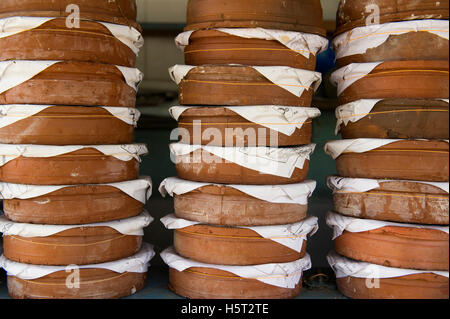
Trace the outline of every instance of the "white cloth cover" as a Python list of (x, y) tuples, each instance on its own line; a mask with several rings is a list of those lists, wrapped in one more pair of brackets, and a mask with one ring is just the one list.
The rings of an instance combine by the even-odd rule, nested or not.
[[(80, 269), (104, 269), (113, 271), (117, 273), (123, 273), (127, 272), (136, 273), (146, 273), (148, 269), (150, 260), (154, 257), (155, 253), (151, 244), (143, 243), (141, 250), (133, 256), (116, 261), (98, 264), (76, 266)], [(0, 258), (0, 267), (6, 270), (8, 276), (13, 276), (25, 280), (31, 280), (41, 278), (56, 272), (69, 270), (73, 270), (73, 268), (69, 266), (49, 266), (25, 264), (12, 261), (7, 259), (2, 255)]]
[[(46, 17), (12, 17), (0, 19), (0, 39), (37, 28), (47, 22), (58, 18)], [(107, 28), (113, 36), (126, 45), (137, 55), (140, 48), (144, 45), (144, 40), (140, 32), (133, 27), (96, 21), (95, 22), (101, 24)], [(91, 23), (95, 21), (90, 20)]]
[[(172, 154), (176, 156), (176, 162), (181, 161), (178, 157), (189, 154), (197, 150), (201, 149), (214, 155), (222, 159), (259, 172), (266, 174), (274, 175), (287, 178), (291, 177), (296, 167), (302, 169), (306, 160), (309, 160), (315, 148), (315, 144), (292, 148), (249, 147), (222, 147), (195, 145), (191, 145), (179, 143), (174, 143), (169, 146)], [(205, 162), (209, 160), (208, 156)]]
[(389, 37), (392, 36), (413, 32), (428, 32), (448, 40), (449, 38), (449, 20), (414, 20), (412, 21), (406, 21), (367, 26), (355, 28), (350, 31), (339, 35), (333, 40), (332, 45), (336, 52), (336, 58), (339, 59), (347, 56), (363, 54), (368, 50), (379, 46), (386, 42)]
[[(6, 127), (19, 121), (33, 116), (46, 109), (55, 106), (53, 105), (0, 105), (0, 128)], [(136, 126), (139, 118), (141, 114), (138, 109), (134, 108), (116, 107), (110, 107), (102, 106), (101, 108), (107, 110), (110, 114), (124, 122), (130, 125)]]
[[(0, 94), (29, 80), (53, 65), (63, 61), (41, 61), (35, 60), (31, 61), (27, 60), (12, 60), (10, 61), (6, 61), (0, 62)], [(127, 84), (136, 91), (143, 78), (143, 73), (136, 68), (132, 68), (120, 66), (116, 66), (118, 70), (122, 73)]]
[[(215, 29), (211, 29), (242, 38), (253, 39), (260, 39), (272, 41), (277, 41), (288, 48), (302, 55), (307, 58), (309, 58), (311, 54), (316, 55), (328, 48), (328, 40), (325, 38), (318, 35), (298, 32), (278, 30), (258, 28), (219, 28)], [(184, 51), (185, 47), (189, 45), (189, 41), (191, 36), (194, 31), (187, 31), (180, 34), (176, 37), (175, 42), (178, 48)]]
[(124, 235), (137, 236), (143, 236), (144, 232), (143, 229), (149, 225), (154, 220), (147, 211), (143, 211), (140, 215), (125, 219), (107, 222), (75, 225), (42, 225), (38, 224), (16, 223), (5, 218), (4, 215), (0, 215), (0, 231), (5, 236), (17, 236), (30, 238), (33, 237), (48, 237), (64, 231), (76, 228), (103, 227), (109, 227)]
[[(0, 199), (27, 199), (34, 198), (48, 194), (64, 188), (77, 187), (81, 185), (28, 185), (8, 183), (0, 182)], [(110, 186), (120, 190), (129, 196), (144, 204), (151, 197), (152, 191), (152, 181), (150, 177), (142, 176), (140, 179), (115, 183), (101, 184), (95, 184), (95, 186)]]
[[(307, 240), (307, 236), (313, 236), (317, 231), (319, 229), (317, 217), (310, 217), (303, 221), (291, 224), (272, 226), (261, 226), (251, 227), (239, 226), (235, 228), (243, 228), (252, 230), (264, 238), (269, 239), (289, 248), (298, 252), (301, 251), (305, 241)], [(184, 219), (177, 218), (174, 214), (170, 214), (161, 219), (161, 221), (167, 229), (182, 229), (191, 226), (203, 224), (203, 223), (191, 221)]]
[(383, 62), (375, 62), (373, 63), (354, 63), (343, 67), (332, 73), (330, 80), (337, 87), (338, 97), (342, 94), (344, 90), (360, 79), (366, 76), (373, 71), (376, 67)]
[(436, 226), (413, 224), (391, 222), (367, 219), (361, 219), (342, 215), (332, 212), (328, 212), (326, 219), (326, 222), (329, 227), (333, 229), (333, 240), (342, 235), (343, 232), (346, 231), (353, 233), (365, 232), (368, 231), (382, 228), (387, 226), (400, 227), (415, 228), (424, 229), (428, 229), (437, 230), (449, 234), (449, 226)]
[(213, 185), (230, 187), (257, 199), (272, 203), (291, 204), (307, 205), (309, 199), (316, 188), (316, 182), (312, 180), (307, 180), (301, 183), (282, 185), (240, 185), (226, 184), (228, 185), (209, 183), (203, 183), (185, 180), (175, 177), (168, 177), (159, 185), (159, 191), (164, 198), (168, 194), (173, 197), (175, 195), (182, 195), (205, 186)]
[[(227, 109), (232, 111), (250, 122), (255, 123), (286, 135), (290, 136), (294, 133), (296, 129), (301, 129), (307, 120), (321, 116), (320, 110), (316, 108), (302, 107), (292, 107), (268, 105), (263, 105), (261, 106), (238, 106), (234, 107), (228, 106), (223, 106)], [(175, 106), (169, 109), (171, 116), (178, 122), (180, 116), (187, 110), (191, 108), (195, 108), (195, 106)]]
[(44, 158), (53, 157), (73, 152), (79, 150), (89, 148), (93, 148), (104, 154), (104, 155), (111, 156), (123, 161), (128, 161), (134, 159), (140, 162), (140, 156), (148, 153), (147, 145), (143, 144), (106, 145), (89, 145), (81, 146), (83, 145), (65, 146), (51, 146), (24, 144), (20, 145), (8, 144), (0, 144), (0, 166), (4, 165), (10, 161), (21, 156), (25, 157)]
[(377, 180), (373, 179), (353, 178), (347, 178), (336, 176), (329, 176), (327, 179), (327, 185), (334, 193), (339, 191), (346, 192), (354, 192), (363, 193), (380, 187), (381, 184), (388, 182), (398, 182), (411, 183), (413, 184), (417, 183), (430, 185), (441, 189), (449, 193), (449, 183), (443, 182), (412, 181), (402, 180)]
[(197, 262), (182, 257), (176, 254), (172, 246), (161, 252), (161, 257), (168, 266), (181, 272), (192, 267), (207, 268), (211, 268), (229, 272), (243, 278), (254, 279), (273, 286), (292, 289), (297, 285), (302, 276), (303, 271), (305, 271), (311, 268), (311, 260), (308, 254), (303, 258), (293, 262), (280, 264), (269, 264), (249, 266), (234, 266), (214, 265)]
[(417, 274), (430, 273), (449, 278), (449, 272), (441, 271), (414, 270), (410, 269), (404, 269), (389, 267), (353, 260), (337, 254), (334, 250), (328, 254), (327, 259), (337, 278), (351, 277), (373, 279), (394, 278)]
[[(299, 69), (292, 68), (284, 66), (246, 66), (254, 69), (262, 75), (268, 80), (274, 84), (288, 91), (298, 97), (301, 97), (304, 91), (312, 88), (315, 92), (321, 84), (322, 78), (321, 73)], [(178, 85), (189, 72), (198, 66), (180, 65), (175, 65), (169, 69), (169, 74), (174, 82)]]

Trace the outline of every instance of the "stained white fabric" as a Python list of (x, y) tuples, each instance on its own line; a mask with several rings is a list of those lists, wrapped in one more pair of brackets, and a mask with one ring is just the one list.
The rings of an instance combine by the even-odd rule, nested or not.
[[(219, 158), (262, 173), (279, 176), (287, 178), (291, 177), (296, 167), (302, 169), (306, 160), (309, 160), (310, 156), (315, 148), (315, 144), (291, 148), (250, 147), (222, 147), (195, 145), (191, 145), (179, 143), (174, 143), (169, 146), (172, 154), (176, 156), (177, 163), (180, 156), (189, 154), (197, 150), (201, 149), (214, 155)], [(205, 157), (202, 162), (208, 162), (211, 158)]]
[(324, 148), (325, 152), (334, 159), (338, 158), (342, 154), (348, 152), (358, 153), (362, 153), (370, 151), (395, 142), (402, 141), (401, 139), (379, 139), (364, 138), (360, 139), (351, 139), (337, 140), (331, 141), (326, 144)]
[(342, 94), (344, 90), (360, 79), (366, 76), (373, 71), (376, 67), (383, 62), (375, 62), (373, 63), (354, 63), (343, 67), (332, 73), (330, 80), (337, 87), (338, 97)]
[[(226, 187), (230, 187), (253, 197), (264, 201), (273, 203), (292, 204), (307, 205), (308, 201), (316, 187), (316, 182), (312, 180), (307, 180), (301, 183), (282, 185), (239, 185), (227, 184)], [(173, 197), (175, 195), (182, 195), (205, 186), (212, 185), (225, 186), (221, 184), (195, 182), (181, 179), (177, 177), (168, 177), (159, 185), (159, 191), (164, 197), (168, 194)]]
[(176, 254), (174, 249), (171, 246), (161, 253), (161, 257), (168, 266), (181, 272), (192, 267), (207, 268), (211, 268), (226, 271), (241, 277), (249, 279), (254, 279), (273, 286), (292, 289), (297, 285), (302, 276), (303, 272), (311, 268), (311, 260), (308, 254), (303, 258), (293, 262), (280, 264), (269, 264), (249, 266), (234, 266), (214, 265), (197, 262), (182, 257)]

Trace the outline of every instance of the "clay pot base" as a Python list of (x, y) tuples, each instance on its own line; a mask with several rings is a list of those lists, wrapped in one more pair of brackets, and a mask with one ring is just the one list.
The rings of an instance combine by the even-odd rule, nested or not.
[(370, 7), (366, 10), (367, 5), (377, 5), (380, 10), (380, 24), (398, 21), (410, 21), (413, 16), (416, 20), (427, 19), (436, 19), (449, 20), (449, 0), (440, 1), (438, 7), (435, 0), (410, 1), (396, 0), (348, 0), (345, 2), (341, 2), (337, 16), (337, 26), (336, 35), (357, 27), (366, 26), (369, 17), (369, 21), (373, 20), (368, 16), (373, 16), (374, 12)]
[(182, 256), (200, 262), (218, 265), (235, 265), (240, 266), (264, 264), (293, 262), (305, 256), (306, 250), (306, 242), (304, 242), (301, 252), (297, 252), (285, 246), (268, 239), (262, 237), (254, 231), (249, 229), (222, 227), (203, 225), (195, 225), (180, 229), (174, 230), (174, 246), (177, 253)]
[(441, 100), (392, 99), (386, 99), (378, 102), (368, 115), (356, 122), (349, 122), (347, 125), (341, 124), (341, 134), (344, 139), (371, 138), (406, 139), (414, 138), (421, 139), (449, 139), (449, 103)]
[(424, 270), (437, 270), (448, 271), (449, 267), (449, 235), (441, 231), (437, 230), (408, 227), (385, 226), (381, 228), (363, 232), (353, 233), (346, 231), (340, 236), (335, 239), (334, 243), (336, 252), (342, 255), (352, 259), (388, 267)]
[(374, 150), (363, 153), (344, 153), (337, 158), (337, 169), (340, 176), (356, 178), (383, 179), (413, 180), (443, 182), (449, 181), (449, 145), (447, 142), (435, 141), (405, 140), (389, 144)]
[[(369, 74), (358, 80), (344, 90), (339, 97), (339, 103), (344, 104), (361, 99), (398, 98), (418, 98), (429, 99), (448, 98), (449, 94), (449, 61), (396, 61), (382, 63), (372, 70)], [(348, 77), (353, 76), (349, 73)]]
[(77, 5), (80, 9), (80, 18), (83, 20), (94, 20), (125, 25), (132, 26), (141, 31), (140, 25), (136, 22), (137, 10), (135, 0), (116, 0), (113, 2), (106, 0), (86, 1), (78, 0), (3, 0), (0, 6), (0, 18), (19, 16), (40, 17), (67, 17), (72, 12), (66, 12), (66, 8), (71, 4)]
[(3, 199), (3, 208), (5, 217), (15, 222), (22, 223), (47, 224), (54, 225), (71, 225), (97, 223), (129, 218), (139, 215), (143, 209), (143, 204), (114, 187), (103, 185), (82, 185), (78, 186), (73, 186), (61, 189), (48, 194), (28, 199)]
[(21, 263), (41, 265), (85, 265), (109, 262), (129, 257), (135, 254), (141, 248), (142, 240), (142, 236), (136, 236), (124, 235), (109, 227), (81, 227), (67, 230), (48, 237), (25, 237), (8, 235), (3, 237), (4, 256), (8, 259)]
[(62, 271), (57, 272), (38, 279), (30, 280), (25, 280), (12, 276), (8, 276), (8, 289), (10, 296), (16, 299), (115, 299), (131, 295), (144, 288), (146, 280), (146, 273), (136, 273), (126, 272), (122, 274), (114, 272), (110, 270), (92, 268), (94, 269), (79, 269), (80, 279), (80, 288), (67, 288), (66, 281), (69, 273)]
[[(367, 287), (365, 278), (347, 277), (337, 279), (338, 290), (343, 294), (348, 297), (356, 299), (449, 299), (449, 278), (429, 273), (424, 274), (417, 274), (393, 278), (384, 278), (379, 280), (380, 288), (369, 288)], [(374, 285), (374, 279), (369, 279), (370, 283)]]
[(189, 44), (184, 51), (185, 59), (185, 63), (189, 65), (205, 65), (212, 64), (216, 65), (225, 64), (237, 64), (253, 66), (288, 66), (294, 68), (314, 71), (316, 64), (316, 57), (314, 53), (310, 51), (310, 57), (306, 58), (301, 54), (292, 50), (275, 40), (251, 39), (230, 35), (226, 33), (214, 30), (200, 30), (193, 33), (190, 37)]
[(174, 201), (175, 215), (180, 218), (210, 224), (230, 226), (258, 226), (281, 225), (295, 223), (305, 219), (307, 216), (307, 205), (273, 203), (262, 201), (230, 187), (210, 185), (211, 186), (205, 186), (185, 194), (174, 196)]
[(0, 40), (0, 61), (11, 60), (59, 60), (101, 63), (134, 67), (136, 63), (136, 55), (130, 48), (109, 32), (107, 28), (100, 23), (89, 21), (80, 21), (80, 28), (74, 28), (70, 29), (66, 27), (66, 18), (62, 18), (49, 21), (36, 28), (7, 37)]
[(192, 299), (287, 299), (292, 298), (300, 294), (302, 286), (301, 278), (295, 289), (283, 288), (269, 285), (261, 282), (255, 279), (246, 279), (227, 272), (210, 268), (201, 268), (193, 267), (181, 272), (170, 268), (169, 277), (169, 288), (176, 294)]
[[(178, 177), (182, 179), (193, 181), (210, 183), (231, 184), (258, 185), (280, 185), (298, 183), (303, 181), (307, 178), (307, 174), (309, 169), (309, 160), (306, 160), (302, 169), (295, 168), (290, 178), (280, 177), (280, 176), (264, 174), (258, 171), (246, 168), (234, 163), (222, 159), (206, 151), (199, 149), (189, 154), (178, 157), (176, 168)], [(209, 163), (201, 161), (206, 158)]]
[[(183, 130), (187, 130), (189, 141), (186, 142), (194, 145), (195, 132), (200, 132), (201, 136), (201, 144), (205, 145), (225, 147), (246, 146), (296, 146), (310, 144), (312, 133), (312, 119), (308, 119), (304, 124), (301, 129), (297, 128), (291, 136), (272, 130), (259, 124), (250, 122), (236, 113), (224, 107), (200, 107), (188, 109), (182, 113), (178, 121), (178, 127)], [(194, 123), (194, 121), (201, 121), (200, 125)], [(211, 136), (208, 132), (218, 132)], [(227, 133), (231, 131), (235, 133)]]
[(339, 191), (333, 194), (335, 211), (343, 215), (360, 218), (388, 221), (410, 223), (438, 225), (449, 225), (449, 195), (440, 188), (425, 184), (410, 182), (396, 181), (382, 182), (379, 188), (362, 193)]
[(51, 66), (29, 80), (6, 91), (0, 94), (0, 104), (30, 104), (47, 105), (102, 106), (107, 105), (127, 107), (134, 107), (136, 99), (136, 91), (130, 86), (126, 82), (123, 75), (116, 66), (112, 65), (81, 62), (60, 62)]
[(128, 144), (132, 142), (133, 138), (134, 127), (115, 117), (111, 113), (104, 109), (99, 107), (88, 107), (52, 106), (32, 116), (16, 122), (10, 125), (0, 128), (0, 143), (9, 144), (64, 145), (96, 145), (119, 144)]
[(298, 97), (278, 85), (271, 82), (256, 70), (250, 67), (240, 66), (201, 66), (193, 69), (188, 72), (179, 85), (179, 102), (183, 105), (217, 105), (222, 106), (271, 105), (298, 106), (309, 107), (312, 101), (313, 91), (312, 87), (304, 90), (302, 96)]
[(95, 149), (86, 148), (73, 152), (54, 157), (43, 158), (19, 157), (11, 161), (0, 167), (0, 180), (4, 182), (13, 183), (20, 183), (32, 185), (68, 185), (110, 183), (125, 181), (137, 179), (139, 174), (139, 163), (134, 159), (127, 161), (123, 161), (111, 156), (107, 156)]
[(341, 67), (353, 63), (362, 63), (384, 61), (403, 61), (426, 60), (449, 60), (449, 41), (446, 39), (429, 32), (410, 32), (405, 34), (395, 35), (390, 35), (386, 41), (381, 45), (374, 48), (370, 48), (363, 54), (352, 55), (337, 59), (338, 66)]
[(322, 13), (321, 5), (319, 0), (306, 0), (302, 1), (292, 0), (285, 1), (281, 6), (278, 0), (249, 0), (245, 1), (229, 0), (219, 2), (212, 0), (192, 0), (188, 2), (187, 13), (187, 24), (186, 31), (191, 30), (222, 28), (252, 28), (259, 27), (267, 29), (273, 29), (295, 31), (318, 34), (325, 36), (326, 32), (323, 26)]

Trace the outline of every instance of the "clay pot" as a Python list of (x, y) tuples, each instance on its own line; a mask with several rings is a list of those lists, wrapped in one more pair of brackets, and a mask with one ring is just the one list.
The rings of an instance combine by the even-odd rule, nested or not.
[(11, 297), (17, 299), (114, 299), (128, 296), (144, 288), (147, 274), (145, 273), (138, 273), (126, 272), (122, 274), (114, 272), (110, 270), (94, 268), (90, 269), (79, 269), (80, 279), (80, 288), (76, 289), (66, 287), (67, 276), (71, 274), (64, 271), (59, 271), (38, 279), (30, 280), (24, 280), (14, 276), (8, 276), (8, 291)]
[(292, 262), (305, 256), (306, 250), (306, 241), (303, 242), (302, 252), (298, 252), (269, 239), (264, 238), (254, 231), (249, 229), (200, 225), (195, 225), (179, 229), (174, 230), (174, 246), (177, 253), (183, 257), (208, 264), (229, 265), (240, 265), (238, 266)]
[(3, 208), (5, 217), (15, 222), (22, 223), (46, 224), (55, 225), (71, 225), (97, 223), (128, 218), (136, 216), (142, 212), (144, 204), (137, 200), (129, 196), (117, 188), (105, 185), (81, 185), (63, 188), (45, 195), (27, 199), (3, 199)]
[(369, 138), (410, 139), (449, 139), (449, 103), (441, 100), (409, 99), (387, 99), (377, 102), (374, 108), (363, 118), (355, 122), (349, 122), (347, 125), (341, 124), (341, 134), (344, 139)]
[[(344, 90), (339, 96), (339, 103), (343, 104), (362, 99), (406, 98), (422, 98), (427, 99), (448, 98), (449, 94), (449, 61), (396, 61), (394, 62), (383, 62), (376, 67), (367, 75), (359, 79)], [(348, 74), (346, 78), (351, 78), (359, 74)]]
[[(301, 129), (297, 128), (293, 134), (289, 136), (266, 127), (249, 121), (233, 111), (223, 107), (199, 107), (187, 109), (181, 116), (178, 121), (178, 126), (180, 129), (187, 130), (190, 144), (194, 144), (195, 132), (199, 131), (202, 145), (218, 146), (222, 147), (249, 146), (296, 146), (310, 144), (312, 135), (312, 119), (308, 119), (304, 124)], [(201, 121), (200, 125), (194, 124), (194, 121)], [(217, 132), (217, 134), (209, 135), (208, 132)], [(227, 134), (228, 130), (237, 134)], [(216, 136), (221, 137), (221, 140), (216, 140)], [(249, 135), (245, 133), (254, 133)]]
[(340, 176), (358, 178), (383, 179), (390, 179), (444, 182), (449, 181), (449, 146), (448, 142), (436, 141), (402, 140), (384, 146), (364, 153), (343, 153), (337, 159), (337, 169)]
[[(178, 156), (176, 166), (177, 174), (179, 178), (192, 181), (212, 183), (229, 184), (260, 185), (280, 185), (298, 183), (304, 181), (307, 177), (309, 169), (309, 160), (306, 160), (302, 169), (295, 168), (290, 178), (274, 175), (265, 174), (255, 170), (246, 168), (235, 163), (224, 160), (206, 151), (200, 149), (186, 155)], [(208, 162), (203, 161), (207, 158)]]
[(341, 214), (353, 217), (407, 223), (449, 225), (449, 195), (443, 190), (437, 187), (430, 185), (421, 183), (404, 181), (387, 181), (385, 182), (380, 182), (380, 187), (363, 193), (338, 191), (333, 194), (335, 211)]
[(310, 107), (314, 90), (312, 87), (305, 89), (300, 98), (290, 92), (270, 81), (256, 70), (250, 67), (240, 66), (201, 66), (193, 69), (188, 72), (179, 85), (179, 102), (183, 105), (227, 105), (231, 106), (262, 105), (305, 106)]
[(67, 10), (69, 5), (77, 5), (79, 8), (80, 19), (87, 20), (94, 20), (112, 23), (127, 25), (140, 29), (140, 25), (136, 23), (137, 10), (135, 0), (117, 0), (113, 1), (107, 0), (97, 0), (93, 1), (77, 0), (3, 0), (0, 4), (0, 18), (19, 16), (44, 17), (66, 17), (74, 12), (71, 10)]
[(428, 19), (442, 19), (444, 20), (449, 18), (449, 1), (447, 0), (437, 2), (433, 0), (348, 0), (340, 2), (337, 15), (337, 26), (336, 35), (357, 27), (365, 26), (369, 24), (374, 24), (373, 19), (373, 15), (377, 13), (373, 10), (372, 6), (375, 5), (379, 8), (379, 23), (385, 23), (399, 21), (404, 21)]
[(189, 0), (187, 8), (187, 26), (184, 30), (193, 30), (219, 28), (234, 28), (259, 27), (269, 29), (274, 29), (294, 31), (326, 35), (326, 31), (323, 27), (322, 12), (321, 4), (319, 0), (288, 0), (281, 3), (277, 0), (249, 0), (245, 1), (233, 0), (226, 0), (218, 2), (213, 0)]
[(123, 161), (111, 156), (107, 156), (95, 149), (91, 148), (85, 148), (69, 153), (58, 156), (45, 158), (19, 157), (12, 160), (0, 167), (0, 181), (11, 183), (20, 183), (32, 185), (71, 185), (86, 184), (111, 183), (137, 179), (139, 174), (139, 162), (134, 159), (127, 161)]
[(384, 266), (398, 268), (425, 270), (440, 270), (444, 271), (449, 269), (449, 234), (438, 230), (411, 227), (393, 226), (386, 226), (381, 228), (362, 232), (355, 233), (346, 231), (340, 236), (335, 239), (334, 246), (337, 253), (352, 259)]
[(61, 18), (49, 21), (36, 28), (7, 37), (0, 39), (0, 61), (9, 60), (60, 60), (89, 62), (110, 64), (134, 67), (136, 63), (136, 54), (126, 45), (117, 38), (104, 26), (98, 22), (84, 21), (80, 21), (80, 28), (67, 29), (66, 24), (66, 19)]
[(211, 268), (206, 268), (192, 267), (182, 272), (180, 272), (170, 267), (169, 278), (169, 288), (176, 294), (192, 299), (285, 299), (292, 298), (300, 294), (302, 286), (301, 278), (295, 289), (282, 288), (263, 283), (255, 279), (248, 279), (240, 277), (228, 272)]
[(122, 234), (110, 227), (80, 227), (63, 231), (51, 236), (45, 237), (27, 237), (7, 235), (3, 237), (4, 256), (8, 259), (21, 263), (41, 265), (86, 265), (113, 261), (129, 257), (135, 254), (141, 248), (142, 240), (142, 236), (132, 236)]
[(0, 127), (0, 143), (11, 144), (63, 145), (96, 145), (119, 144), (127, 144), (133, 142), (134, 130), (134, 126), (127, 123), (116, 117), (105, 109), (98, 107), (81, 107), (59, 106), (51, 106), (32, 116), (26, 118), (4, 127)]
[(250, 196), (233, 188), (222, 185), (209, 185), (197, 189), (186, 194), (174, 196), (174, 201), (175, 215), (180, 218), (210, 224), (230, 226), (258, 226), (281, 225), (299, 222), (307, 217), (307, 205), (272, 203), (263, 201)]
[(379, 279), (380, 288), (368, 288), (366, 282), (366, 278), (346, 277), (337, 279), (337, 285), (340, 292), (348, 297), (356, 299), (449, 299), (449, 278), (430, 273), (424, 274), (416, 274), (399, 277)]
[(434, 60), (449, 60), (449, 40), (429, 32), (410, 32), (398, 35), (394, 34), (390, 35), (386, 41), (381, 45), (373, 48), (369, 48), (364, 54), (357, 54), (340, 58), (336, 60), (338, 65), (340, 67), (353, 63), (361, 63), (383, 61)]
[(23, 104), (91, 106), (112, 106), (135, 107), (136, 95), (136, 91), (126, 83), (123, 75), (116, 66), (112, 65), (81, 62), (60, 62), (49, 67), (31, 79), (8, 90), (0, 94), (0, 104)]
[(316, 64), (316, 57), (315, 52), (311, 52), (309, 58), (307, 58), (301, 54), (290, 49), (279, 42), (274, 40), (252, 39), (235, 36), (215, 30), (200, 30), (194, 32), (190, 37), (189, 45), (184, 49), (185, 63), (189, 65), (228, 64), (238, 64), (254, 66), (283, 66), (314, 71)]

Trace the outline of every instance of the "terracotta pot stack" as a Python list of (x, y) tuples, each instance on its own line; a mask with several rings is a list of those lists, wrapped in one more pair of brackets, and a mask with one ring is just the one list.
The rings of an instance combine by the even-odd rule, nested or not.
[(174, 231), (174, 247), (163, 252), (162, 257), (170, 268), (170, 289), (180, 295), (191, 298), (290, 298), (299, 294), (302, 286), (302, 271), (310, 268), (310, 258), (306, 251), (306, 238), (317, 230), (317, 218), (307, 216), (307, 203), (317, 183), (307, 180), (310, 156), (316, 146), (311, 143), (312, 119), (320, 115), (320, 110), (310, 107), (314, 90), (320, 85), (321, 75), (315, 72), (316, 55), (328, 45), (322, 25), (322, 10), (319, 0), (298, 1), (254, 0), (199, 1), (190, 0), (188, 4), (187, 27), (176, 39), (176, 43), (184, 52), (187, 65), (176, 65), (170, 69), (170, 74), (179, 87), (179, 100), (182, 105), (171, 108), (170, 113), (178, 121), (180, 141), (170, 146), (179, 177), (166, 179), (160, 187), (161, 194), (174, 196), (175, 214), (162, 219), (163, 224)]
[(331, 76), (337, 87), (341, 104), (335, 112), (338, 119), (336, 134), (340, 131), (344, 140), (328, 142), (324, 150), (337, 161), (338, 176), (329, 177), (328, 185), (334, 192), (335, 212), (328, 213), (327, 224), (334, 229), (335, 251), (328, 256), (330, 264), (336, 273), (338, 288), (345, 295), (352, 298), (393, 298), (400, 299), (449, 298), (449, 194), (449, 103), (448, 52), (449, 24), (448, 17), (449, 1), (412, 1), (382, 0), (370, 1), (341, 1), (338, 14), (338, 29), (333, 43), (340, 68)]
[[(15, 298), (116, 298), (132, 294), (144, 286), (148, 263), (154, 254), (151, 246), (142, 243), (143, 229), (153, 220), (143, 207), (151, 192), (151, 178), (139, 177), (140, 157), (148, 152), (144, 144), (132, 144), (134, 127), (140, 114), (135, 108), (136, 91), (143, 74), (135, 68), (136, 57), (143, 40), (136, 19), (136, 5), (134, 0), (107, 1), (51, 0), (1, 0), (0, 5), (0, 191), (5, 213), (0, 218), (0, 230), (3, 234), (4, 254), (0, 259), (0, 265), (8, 272), (8, 287), (10, 295)], [(74, 18), (78, 11), (80, 19)]]

